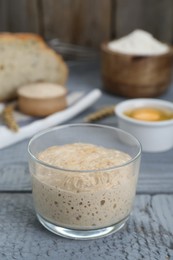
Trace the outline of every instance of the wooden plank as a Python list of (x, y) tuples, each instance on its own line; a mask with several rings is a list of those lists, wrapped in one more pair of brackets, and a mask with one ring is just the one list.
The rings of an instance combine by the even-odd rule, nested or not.
[(110, 29), (111, 21), (110, 17), (111, 11), (111, 0), (89, 0), (85, 1), (81, 0), (42, 0), (43, 6), (44, 30), (44, 34), (46, 38), (53, 38), (57, 37), (64, 41), (83, 45), (94, 46), (99, 46), (100, 42), (108, 40), (110, 36), (111, 28)]
[(8, 14), (8, 4), (7, 0), (0, 0), (0, 31), (8, 31), (9, 27), (9, 23), (8, 20), (9, 22), (8, 17), (9, 19)]
[(123, 36), (138, 28), (143, 29), (150, 32), (157, 38), (162, 41), (170, 43), (173, 41), (173, 29), (172, 31), (173, 23), (173, 0), (135, 0), (131, 1), (127, 0), (116, 0), (116, 5), (115, 16), (114, 20), (115, 26), (116, 36), (119, 37)]
[(9, 16), (8, 18), (9, 20), (9, 30), (13, 32), (31, 32), (38, 33), (40, 32), (39, 13), (37, 2), (36, 0), (12, 0), (14, 1), (8, 0)]
[(173, 215), (173, 195), (158, 195), (153, 197), (146, 195), (137, 196), (133, 212), (124, 229), (112, 235), (98, 240), (85, 241), (79, 241), (64, 239), (49, 232), (39, 224), (36, 218), (32, 202), (32, 198), (31, 194), (1, 194), (0, 199), (1, 210), (0, 213), (0, 259), (6, 260), (13, 259), (23, 260), (24, 259), (41, 260), (52, 259), (81, 260), (99, 259), (106, 260), (129, 260), (140, 259), (171, 260), (173, 256), (173, 227), (172, 223)]

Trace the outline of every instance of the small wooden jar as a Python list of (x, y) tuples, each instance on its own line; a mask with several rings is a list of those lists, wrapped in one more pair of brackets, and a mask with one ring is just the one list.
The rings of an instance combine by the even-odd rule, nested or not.
[(47, 116), (51, 114), (62, 110), (66, 108), (67, 104), (66, 99), (67, 89), (63, 86), (51, 83), (34, 83), (36, 84), (27, 85), (20, 88), (19, 88), (17, 92), (18, 96), (18, 104), (19, 110), (25, 114), (27, 114), (33, 116)]
[(169, 85), (171, 79), (173, 60), (173, 50), (171, 47), (169, 52), (163, 55), (149, 56), (144, 56), (130, 55), (124, 54), (110, 50), (107, 43), (103, 43), (101, 47), (101, 69), (105, 90), (113, 94), (131, 98), (144, 97), (154, 97), (160, 95), (166, 91)]

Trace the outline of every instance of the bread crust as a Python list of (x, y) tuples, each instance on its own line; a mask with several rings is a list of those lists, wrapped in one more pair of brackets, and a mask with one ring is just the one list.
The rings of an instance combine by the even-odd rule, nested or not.
[[(57, 53), (52, 49), (48, 46), (41, 36), (33, 33), (12, 33), (7, 32), (3, 33), (0, 33), (0, 44), (2, 43), (6, 43), (8, 44), (18, 41), (23, 45), (27, 44), (29, 42), (33, 41), (34, 44), (34, 41), (39, 50), (40, 52), (40, 50), (47, 53), (49, 55), (56, 59), (60, 71), (60, 75), (59, 80), (60, 81), (54, 82), (63, 85), (65, 84), (68, 77), (68, 68), (62, 57), (62, 56)], [(14, 97), (13, 96), (13, 95), (6, 97), (5, 98), (0, 96), (0, 101), (9, 100)]]
[(37, 41), (39, 41), (43, 43), (44, 43), (44, 41), (42, 37), (40, 35), (32, 33), (13, 33), (7, 32), (3, 32), (1, 33), (0, 34), (0, 39), (2, 39), (2, 38), (6, 40), (14, 40), (14, 38), (17, 38), (23, 40), (33, 39)]

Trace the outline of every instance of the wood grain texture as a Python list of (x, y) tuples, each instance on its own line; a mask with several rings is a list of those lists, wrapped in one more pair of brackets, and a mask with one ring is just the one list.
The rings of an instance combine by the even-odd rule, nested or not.
[(141, 98), (146, 97), (150, 98), (159, 96), (165, 92), (169, 86), (172, 78), (173, 56), (173, 52), (171, 51), (164, 55), (157, 56), (153, 57), (137, 57), (137, 59), (135, 55), (128, 55), (121, 53), (111, 52), (107, 45), (108, 44), (102, 44), (101, 51), (101, 58), (102, 56), (101, 65), (102, 77), (104, 84), (106, 90), (112, 94), (119, 95), (130, 98)]
[(111, 38), (120, 37), (128, 33), (137, 28), (141, 28), (154, 34), (154, 36), (163, 41), (171, 43), (173, 42), (173, 0), (135, 0), (131, 1), (125, 0), (89, 0), (85, 1), (81, 0), (15, 0), (0, 0), (0, 31), (25, 32), (23, 31), (39, 33), (49, 39), (57, 37), (64, 41), (88, 46), (97, 47), (104, 41), (108, 40)]
[(140, 28), (150, 32), (156, 37), (160, 40), (170, 43), (172, 43), (173, 39), (173, 0), (135, 0), (131, 1), (125, 0), (116, 0), (116, 14), (114, 19), (115, 23), (116, 36), (119, 37), (123, 36), (129, 33), (135, 29)]
[(19, 32), (30, 32), (39, 33), (40, 31), (39, 12), (36, 0), (12, 0), (14, 1), (8, 0), (0, 0), (0, 28), (2, 31)]
[(111, 0), (104, 1), (106, 0), (89, 0), (85, 1), (81, 0), (42, 0), (43, 7), (44, 27), (44, 36), (47, 38), (54, 38), (56, 37), (64, 41), (79, 44), (91, 46), (99, 46), (102, 41), (108, 40), (110, 36), (111, 26)]
[(6, 260), (14, 259), (23, 260), (21, 259), (44, 260), (49, 259), (53, 260), (57, 259), (76, 260), (96, 259), (107, 260), (140, 260), (144, 259), (149, 260), (167, 260), (173, 258), (173, 227), (172, 223), (173, 213), (173, 195), (160, 195), (152, 197), (147, 195), (137, 196), (134, 208), (133, 214), (130, 218), (125, 228), (119, 232), (107, 237), (101, 239), (88, 241), (79, 241), (64, 239), (51, 233), (42, 227), (37, 221), (33, 207), (31, 194), (1, 194), (0, 199), (1, 210), (0, 213), (0, 259)]
[(6, 0), (0, 0), (0, 31), (8, 31), (9, 29), (8, 8), (8, 1)]

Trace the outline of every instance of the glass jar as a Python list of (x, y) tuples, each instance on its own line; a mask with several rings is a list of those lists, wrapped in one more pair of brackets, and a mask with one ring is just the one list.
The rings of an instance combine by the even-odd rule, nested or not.
[(33, 198), (37, 217), (41, 224), (54, 233), (64, 237), (75, 239), (89, 239), (102, 237), (118, 230), (123, 227), (129, 216), (132, 210), (135, 194), (140, 164), (141, 150), (141, 146), (137, 139), (128, 133), (117, 128), (100, 125), (86, 124), (73, 124), (55, 127), (42, 132), (36, 135), (30, 140), (28, 148), (29, 154), (29, 165), (32, 178), (32, 184)]

